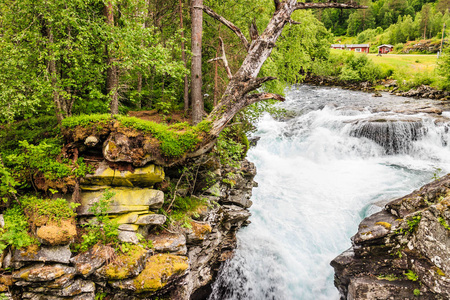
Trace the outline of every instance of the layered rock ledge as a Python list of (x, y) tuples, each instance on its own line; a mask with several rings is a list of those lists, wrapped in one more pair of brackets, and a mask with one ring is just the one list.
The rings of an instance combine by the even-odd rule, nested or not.
[(361, 222), (356, 235), (352, 237), (352, 247), (334, 259), (331, 264), (335, 270), (335, 284), (339, 291), (342, 299), (450, 299), (450, 174), (444, 177), (426, 185), (417, 191), (388, 203), (382, 211), (368, 217)]
[[(65, 195), (66, 199), (80, 202), (77, 212), (78, 231), (81, 224), (88, 224), (93, 218), (93, 208), (107, 191), (114, 194), (105, 213), (119, 225), (119, 239), (127, 248), (126, 255), (107, 245), (98, 244), (84, 252), (72, 253), (70, 246), (76, 234), (69, 235), (61, 224), (53, 225), (67, 238), (61, 238), (53, 243), (42, 241), (40, 246), (10, 251), (0, 256), (0, 268), (12, 270), (11, 275), (0, 275), (0, 292), (9, 299), (46, 299), (57, 300), (72, 299), (83, 300), (106, 299), (122, 300), (145, 299), (204, 299), (210, 292), (210, 285), (215, 277), (222, 262), (231, 257), (236, 245), (236, 231), (248, 223), (251, 192), (256, 183), (252, 180), (256, 174), (255, 166), (244, 159), (234, 168), (222, 166), (219, 160), (213, 156), (205, 156), (189, 162), (196, 166), (197, 189), (190, 191), (192, 197), (202, 197), (205, 203), (189, 220), (187, 226), (163, 227), (167, 217), (160, 210), (165, 200), (166, 184), (180, 182), (180, 167), (165, 168), (155, 165), (146, 165), (142, 167), (129, 167), (124, 171), (105, 161), (99, 163), (95, 172), (82, 179), (77, 195)], [(188, 197), (189, 187), (179, 185), (175, 191), (179, 196)], [(151, 249), (142, 246), (142, 239), (153, 242)], [(222, 174), (233, 174), (233, 180), (226, 180)], [(0, 229), (5, 225), (0, 215)], [(206, 183), (215, 180), (213, 185)]]

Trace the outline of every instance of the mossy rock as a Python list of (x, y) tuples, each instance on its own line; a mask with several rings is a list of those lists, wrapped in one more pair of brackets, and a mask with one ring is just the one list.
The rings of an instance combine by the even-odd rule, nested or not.
[(152, 187), (155, 183), (162, 182), (164, 179), (165, 175), (163, 167), (154, 165), (150, 165), (140, 168), (136, 168), (132, 171), (126, 171), (114, 170), (108, 166), (105, 162), (102, 162), (93, 175), (87, 175), (81, 181), (83, 185), (110, 186), (137, 187)]
[(62, 245), (67, 244), (73, 240), (77, 234), (76, 225), (75, 221), (72, 217), (72, 219), (66, 219), (59, 221), (61, 222), (52, 221), (43, 226), (39, 227), (36, 232), (36, 235), (41, 243), (54, 246), (55, 245)]
[(144, 268), (147, 257), (151, 254), (151, 250), (144, 249), (141, 245), (132, 245), (127, 251), (116, 256), (110, 263), (103, 267), (97, 270), (97, 274), (109, 281), (112, 280), (122, 280), (133, 277), (139, 274)]
[(122, 281), (110, 282), (111, 285), (116, 288), (132, 291), (136, 293), (151, 293), (162, 289), (168, 284), (181, 276), (185, 275), (189, 267), (188, 257), (175, 255), (167, 254), (157, 254), (147, 259), (145, 268), (136, 278)]
[[(110, 203), (107, 212), (109, 214), (117, 214), (141, 211), (147, 211), (150, 209), (157, 209), (162, 206), (164, 199), (164, 194), (160, 190), (132, 188), (112, 188), (108, 191), (116, 194), (110, 199)], [(80, 205), (77, 210), (78, 215), (93, 215), (90, 209), (94, 203), (98, 202), (104, 195), (105, 191), (100, 190), (98, 191), (83, 191), (80, 195)]]

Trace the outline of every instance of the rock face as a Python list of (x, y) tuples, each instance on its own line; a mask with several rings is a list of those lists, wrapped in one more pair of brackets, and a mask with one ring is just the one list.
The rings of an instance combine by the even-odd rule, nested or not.
[(359, 226), (358, 232), (352, 239), (352, 247), (333, 260), (331, 264), (335, 270), (335, 284), (341, 295), (341, 299), (450, 299), (450, 174), (404, 197), (395, 200), (387, 204), (383, 210), (363, 220)]
[[(256, 184), (253, 180), (257, 170), (253, 164), (245, 160), (236, 168), (223, 168), (217, 159), (207, 158), (193, 162), (198, 168), (199, 191), (194, 191), (193, 197), (203, 197), (203, 206), (199, 207), (186, 226), (154, 231), (166, 222), (167, 217), (157, 212), (164, 202), (164, 191), (151, 187), (165, 177), (164, 169), (152, 165), (134, 169), (134, 173), (114, 170), (102, 162), (94, 175), (84, 178), (82, 189), (79, 195), (78, 222), (84, 224), (93, 218), (92, 206), (104, 196), (106, 189), (114, 193), (106, 213), (119, 225), (119, 239), (127, 244), (120, 246), (127, 248), (126, 255), (109, 246), (96, 245), (85, 252), (74, 255), (68, 248), (75, 235), (71, 230), (60, 230), (63, 234), (57, 239), (50, 233), (59, 229), (40, 227), (37, 231), (42, 244), (38, 247), (18, 250), (3, 254), (0, 258), (0, 267), (14, 267), (12, 275), (0, 275), (0, 293), (11, 299), (39, 299), (62, 300), (66, 299), (93, 300), (102, 295), (114, 300), (161, 299), (204, 299), (210, 292), (210, 284), (215, 277), (222, 262), (231, 256), (236, 244), (236, 231), (245, 224), (251, 213), (246, 209), (251, 206), (250, 196)], [(188, 194), (189, 187), (179, 187), (177, 193), (185, 198)], [(152, 241), (152, 249), (139, 244), (142, 238)], [(209, 180), (212, 173), (216, 184), (207, 188), (202, 185)], [(219, 175), (234, 173), (233, 181), (225, 180)], [(170, 180), (177, 181), (179, 177), (173, 176)], [(0, 214), (0, 228), (4, 225)], [(94, 139), (87, 144), (94, 144)]]

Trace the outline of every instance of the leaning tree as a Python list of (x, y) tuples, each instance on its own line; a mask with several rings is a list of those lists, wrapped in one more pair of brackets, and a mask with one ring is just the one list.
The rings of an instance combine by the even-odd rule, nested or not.
[(223, 59), (229, 79), (229, 82), (220, 101), (207, 117), (207, 121), (211, 121), (212, 129), (208, 137), (203, 144), (201, 149), (190, 155), (195, 156), (204, 152), (214, 145), (215, 140), (223, 129), (235, 115), (239, 111), (249, 105), (263, 100), (272, 99), (284, 101), (284, 98), (280, 95), (268, 92), (253, 93), (266, 82), (277, 79), (274, 77), (257, 77), (261, 68), (270, 55), (276, 44), (277, 40), (281, 34), (286, 24), (297, 24), (291, 18), (292, 13), (297, 10), (304, 9), (334, 8), (345, 9), (361, 9), (366, 7), (353, 2), (345, 3), (328, 2), (324, 3), (310, 3), (298, 2), (295, 0), (274, 0), (275, 7), (275, 11), (267, 26), (263, 32), (259, 35), (254, 23), (250, 30), (251, 40), (249, 41), (238, 27), (206, 6), (202, 6), (203, 11), (210, 16), (224, 24), (238, 36), (248, 53), (242, 64), (235, 74), (232, 74), (228, 66), (222, 41), (221, 40), (222, 52), (222, 56), (215, 59)]

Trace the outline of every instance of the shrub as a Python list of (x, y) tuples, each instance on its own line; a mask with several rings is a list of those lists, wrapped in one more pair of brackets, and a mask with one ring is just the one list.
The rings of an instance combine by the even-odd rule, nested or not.
[(29, 229), (29, 225), (28, 218), (24, 213), (21, 207), (16, 205), (4, 211), (4, 216), (5, 226), (2, 230), (0, 227), (0, 254), (9, 246), (20, 249), (20, 248), (27, 247), (34, 244), (39, 244), (37, 240), (28, 233)]

